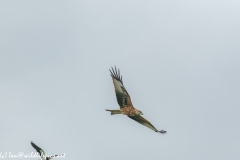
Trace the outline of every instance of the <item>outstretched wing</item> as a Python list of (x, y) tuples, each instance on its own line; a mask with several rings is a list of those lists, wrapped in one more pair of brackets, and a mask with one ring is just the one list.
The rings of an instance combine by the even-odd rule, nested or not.
[(155, 131), (156, 132), (165, 133), (167, 132), (163, 130), (159, 131), (147, 120), (143, 117), (141, 116), (127, 116), (130, 118), (134, 120), (147, 127)]
[(34, 149), (35, 147), (35, 150), (39, 153), (41, 157), (45, 156), (45, 154), (43, 150), (35, 144), (34, 145), (33, 141), (31, 141), (31, 145), (32, 145)]
[(115, 66), (115, 71), (112, 67), (112, 70), (110, 70), (113, 81), (114, 86), (117, 99), (118, 105), (119, 103), (120, 108), (127, 107), (132, 107), (132, 104), (131, 99), (128, 93), (123, 84), (122, 77), (121, 75), (120, 77), (120, 72), (119, 68), (118, 71)]

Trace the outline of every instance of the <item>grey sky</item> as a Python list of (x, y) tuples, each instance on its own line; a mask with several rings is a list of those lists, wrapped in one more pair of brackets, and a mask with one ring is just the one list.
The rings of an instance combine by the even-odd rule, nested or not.
[[(0, 2), (0, 98), (1, 113), (0, 120), (1, 131), (0, 142), (0, 152), (27, 153), (36, 151), (30, 145), (31, 139), (48, 153), (55, 154), (66, 153), (66, 160), (134, 160), (158, 159), (171, 160), (239, 160), (240, 156), (240, 115), (239, 83), (240, 59), (240, 1), (234, 0), (223, 1), (211, 0), (160, 1), (126, 0), (117, 1), (107, 0), (70, 1), (56, 0), (23, 0), (19, 1), (4, 0)], [(121, 115), (112, 116), (104, 109), (117, 109), (118, 107), (110, 74), (108, 69), (115, 65), (120, 68), (124, 84), (130, 95), (134, 106), (144, 112), (144, 117), (151, 121), (156, 128), (167, 130), (168, 134), (164, 135), (158, 134), (128, 118)]]

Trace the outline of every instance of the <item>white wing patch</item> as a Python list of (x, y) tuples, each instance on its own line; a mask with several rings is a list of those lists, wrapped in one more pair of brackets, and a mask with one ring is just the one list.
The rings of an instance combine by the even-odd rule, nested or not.
[(112, 77), (114, 85), (116, 91), (120, 92), (124, 94), (124, 92), (122, 88), (124, 88), (124, 87), (121, 82), (120, 82), (117, 80), (113, 78)]

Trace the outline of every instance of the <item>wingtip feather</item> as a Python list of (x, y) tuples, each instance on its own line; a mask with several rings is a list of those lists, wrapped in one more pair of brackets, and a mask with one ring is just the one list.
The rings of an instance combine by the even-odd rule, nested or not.
[(117, 80), (121, 82), (123, 85), (122, 77), (120, 73), (120, 69), (118, 67), (118, 70), (116, 66), (113, 67), (112, 66), (110, 70), (109, 68), (109, 70), (111, 74), (110, 73), (111, 77), (112, 77)]
[(166, 134), (168, 132), (166, 131), (163, 130), (159, 131), (155, 131), (162, 134)]

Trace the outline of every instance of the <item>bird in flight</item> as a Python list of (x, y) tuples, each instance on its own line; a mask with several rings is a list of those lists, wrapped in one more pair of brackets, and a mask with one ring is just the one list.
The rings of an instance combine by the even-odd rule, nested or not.
[(143, 114), (141, 111), (134, 107), (131, 101), (130, 95), (128, 93), (123, 84), (122, 77), (120, 74), (120, 70), (119, 69), (117, 70), (115, 66), (115, 69), (110, 70), (111, 75), (113, 82), (115, 90), (117, 101), (120, 107), (120, 110), (109, 110), (107, 109), (105, 110), (111, 112), (111, 115), (119, 114), (123, 114), (145, 126), (155, 131), (163, 134), (167, 132), (167, 131), (162, 130), (160, 131), (155, 128), (150, 122), (140, 115), (144, 115)]
[(31, 145), (32, 145), (34, 149), (35, 147), (35, 149), (39, 154), (41, 156), (41, 160), (49, 160), (53, 158), (53, 157), (57, 157), (61, 155), (55, 155), (48, 157), (46, 157), (45, 152), (39, 147), (35, 144), (34, 145), (33, 141), (31, 141)]

